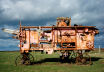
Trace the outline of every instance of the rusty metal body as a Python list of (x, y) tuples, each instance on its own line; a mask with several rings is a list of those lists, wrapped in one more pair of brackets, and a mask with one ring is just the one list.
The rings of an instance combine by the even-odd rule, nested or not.
[[(71, 18), (65, 17), (67, 18), (63, 17), (59, 17), (58, 19), (57, 17), (57, 21), (56, 26), (40, 26), (42, 27), (38, 26), (21, 26), (21, 22), (20, 25), (20, 29), (19, 34), (20, 46), (19, 44), (21, 54), (26, 55), (28, 55), (27, 58), (25, 59), (24, 60), (28, 59), (26, 60), (28, 61), (29, 52), (33, 50), (38, 50), (42, 51), (42, 50), (48, 53), (48, 54), (52, 54), (54, 50), (57, 51), (57, 50), (61, 51), (65, 51), (62, 54), (62, 58), (65, 57), (69, 57), (69, 51), (73, 52), (74, 51), (78, 51), (73, 53), (77, 53), (77, 56), (75, 56), (77, 62), (80, 62), (85, 63), (86, 59), (87, 60), (82, 51), (85, 50), (85, 51), (89, 51), (94, 49), (94, 36), (99, 33), (97, 28), (94, 27), (96, 26), (79, 26), (77, 25), (71, 26)], [(89, 59), (90, 61), (92, 60), (90, 59)], [(70, 55), (71, 57), (71, 54)]]
[[(32, 26), (20, 26), (20, 50), (22, 53), (26, 51), (27, 52), (29, 52), (31, 50), (45, 50), (49, 51), (58, 50), (93, 50), (94, 48), (94, 37), (98, 32), (98, 30), (94, 27), (96, 26), (71, 26), (71, 18), (66, 18), (60, 17), (62, 18), (57, 18), (57, 25), (55, 26), (44, 26), (40, 27)], [(48, 29), (49, 30), (44, 30), (44, 29)]]

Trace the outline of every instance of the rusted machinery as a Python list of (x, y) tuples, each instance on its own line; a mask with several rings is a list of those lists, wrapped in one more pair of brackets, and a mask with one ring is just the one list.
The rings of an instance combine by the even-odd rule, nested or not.
[(16, 64), (30, 64), (34, 59), (32, 55), (29, 53), (33, 50), (37, 50), (44, 51), (48, 54), (52, 54), (54, 50), (55, 51), (60, 51), (61, 55), (60, 57), (63, 59), (68, 59), (70, 57), (71, 59), (75, 59), (75, 62), (78, 64), (91, 64), (91, 59), (89, 55), (88, 56), (88, 52), (94, 49), (94, 36), (99, 33), (98, 29), (94, 26), (85, 26), (77, 25), (71, 26), (71, 18), (65, 17), (59, 17), (58, 16), (56, 25), (50, 26), (21, 26), (21, 21), (20, 24), (20, 28), (19, 32), (16, 37), (20, 40), (20, 46), (19, 44), (20, 50), (21, 55), (16, 58)]

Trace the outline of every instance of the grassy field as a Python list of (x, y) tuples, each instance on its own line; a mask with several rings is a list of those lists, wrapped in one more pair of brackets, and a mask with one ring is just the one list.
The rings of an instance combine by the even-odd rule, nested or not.
[(42, 54), (39, 52), (32, 52), (33, 56), (35, 57), (35, 61), (39, 62), (38, 63), (33, 65), (27, 65), (15, 66), (15, 62), (14, 64), (15, 59), (19, 54), (19, 52), (0, 52), (0, 72), (104, 72), (104, 54), (103, 52), (99, 54), (100, 53), (90, 53), (90, 54), (92, 57), (93, 65), (87, 66), (89, 65), (75, 65), (77, 64), (70, 63), (70, 61), (65, 63), (61, 63), (59, 60), (59, 55), (57, 53), (51, 54), (53, 55)]

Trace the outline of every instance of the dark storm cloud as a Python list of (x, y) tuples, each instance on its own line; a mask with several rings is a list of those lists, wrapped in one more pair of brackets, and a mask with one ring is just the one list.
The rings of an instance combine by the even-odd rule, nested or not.
[[(103, 10), (104, 4), (104, 0), (0, 0), (0, 29), (4, 27), (6, 28), (15, 29), (19, 29), (19, 20), (23, 21), (22, 22), (22, 25), (31, 25), (37, 26), (52, 25), (56, 23), (56, 17), (70, 17), (71, 15), (72, 21), (72, 25), (75, 24), (80, 24), (84, 25), (97, 26), (98, 30), (99, 28), (100, 34), (96, 37), (95, 41), (96, 43), (102, 40), (103, 39), (104, 31), (104, 8)], [(4, 39), (9, 39), (10, 35), (6, 34), (1, 31), (0, 32), (3, 35), (0, 35), (0, 39), (2, 39), (3, 42), (6, 43), (6, 41), (7, 40), (3, 41)], [(11, 42), (13, 41), (14, 42), (12, 39)], [(2, 44), (1, 42), (0, 44)], [(10, 45), (9, 43), (8, 45)], [(4, 36), (6, 37), (3, 37)]]
[[(49, 0), (40, 1), (42, 0), (20, 0), (22, 1), (18, 0), (20, 1), (6, 0), (1, 0), (1, 6), (4, 11), (2, 14), (2, 15), (7, 18), (4, 19), (11, 20), (19, 19), (21, 18), (23, 20), (31, 20), (38, 19), (49, 18), (56, 17), (62, 15), (60, 16), (64, 16), (68, 14), (68, 16), (72, 16), (70, 15), (76, 12), (74, 11), (78, 10), (76, 9), (78, 5), (74, 5), (74, 3), (78, 2), (76, 0), (72, 1), (66, 0), (56, 0), (58, 1), (53, 0), (47, 1)], [(72, 7), (71, 5), (72, 3)]]
[(89, 23), (96, 24), (93, 22), (97, 22), (96, 23), (104, 17), (104, 9), (102, 9), (104, 6), (104, 1), (102, 0), (95, 0), (97, 1), (93, 0), (70, 0), (72, 1), (68, 0), (49, 0), (51, 1), (46, 0), (42, 1), (43, 0), (1, 0), (1, 8), (3, 11), (1, 15), (2, 15), (1, 19), (5, 19), (10, 21), (11, 20), (19, 20), (19, 19), (27, 21), (31, 21), (43, 19), (46, 21), (46, 20), (51, 18), (51, 19), (53, 18), (54, 19), (59, 16), (71, 16), (73, 21), (72, 20), (73, 25), (75, 23)]

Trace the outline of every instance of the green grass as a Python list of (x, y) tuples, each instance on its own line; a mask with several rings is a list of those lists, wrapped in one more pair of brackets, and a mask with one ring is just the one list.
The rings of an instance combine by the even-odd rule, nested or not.
[(32, 52), (32, 54), (35, 58), (35, 61), (40, 63), (32, 65), (27, 65), (15, 66), (15, 62), (14, 64), (15, 59), (19, 54), (19, 52), (0, 52), (0, 72), (104, 72), (104, 54), (103, 52), (99, 54), (100, 53), (93, 53), (89, 54), (92, 56), (93, 61), (93, 65), (87, 66), (89, 65), (79, 65), (68, 63), (61, 63), (58, 58), (59, 58), (59, 56), (57, 53), (51, 54), (53, 55), (42, 54), (39, 52)]

